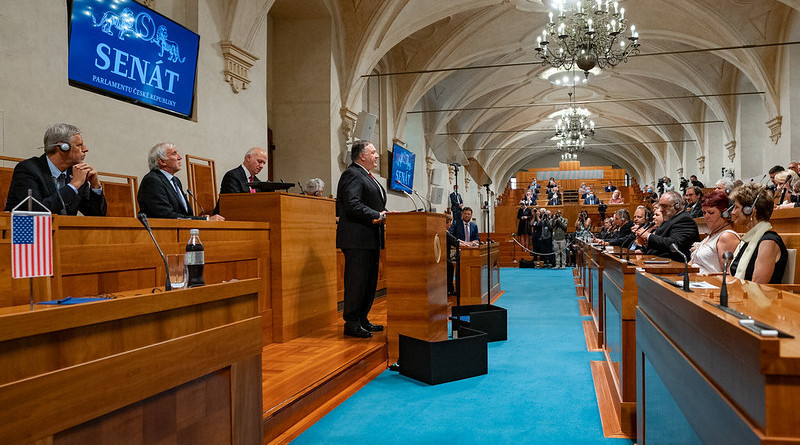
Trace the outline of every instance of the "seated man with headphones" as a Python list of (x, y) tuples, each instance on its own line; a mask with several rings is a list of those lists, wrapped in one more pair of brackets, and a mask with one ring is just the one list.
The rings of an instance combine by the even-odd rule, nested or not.
[(671, 190), (661, 195), (658, 203), (664, 222), (653, 232), (647, 232), (641, 228), (636, 230), (637, 243), (645, 247), (645, 254), (669, 258), (675, 261), (683, 262), (683, 258), (678, 252), (671, 252), (670, 246), (674, 243), (687, 259), (690, 257), (690, 249), (694, 243), (700, 241), (698, 228), (693, 218), (684, 210), (683, 199), (679, 192)]
[(54, 214), (75, 215), (80, 211), (85, 216), (106, 216), (107, 205), (96, 169), (84, 162), (88, 149), (85, 145), (79, 129), (72, 125), (62, 123), (53, 125), (46, 130), (44, 137), (44, 154), (19, 162), (14, 170), (5, 207), (5, 211), (10, 211), (28, 196), (28, 190), (32, 191), (32, 197), (39, 201)]

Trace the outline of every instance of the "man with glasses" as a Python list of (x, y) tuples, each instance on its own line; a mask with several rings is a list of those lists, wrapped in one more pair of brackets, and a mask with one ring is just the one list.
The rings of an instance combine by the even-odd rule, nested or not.
[(700, 203), (700, 199), (702, 198), (702, 190), (698, 187), (693, 186), (686, 189), (685, 198), (686, 202), (684, 210), (689, 213), (692, 218), (699, 218), (703, 216), (703, 212), (702, 207)]
[(679, 253), (671, 252), (670, 246), (674, 243), (685, 256), (689, 258), (691, 245), (700, 240), (698, 227), (688, 212), (683, 210), (683, 200), (680, 194), (674, 190), (665, 192), (658, 201), (658, 207), (661, 211), (664, 221), (655, 232), (644, 232), (641, 228), (636, 231), (637, 243), (645, 247), (645, 254), (669, 258), (683, 263), (683, 259)]

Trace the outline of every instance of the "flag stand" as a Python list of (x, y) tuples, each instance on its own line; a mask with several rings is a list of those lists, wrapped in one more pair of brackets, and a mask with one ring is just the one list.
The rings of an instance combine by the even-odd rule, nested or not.
[[(52, 215), (48, 208), (32, 196), (32, 190), (28, 188), (28, 196), (14, 207), (11, 212), (12, 214), (12, 244), (17, 241), (14, 241), (15, 222), (14, 215), (18, 208), (27, 202), (27, 214), (33, 214), (33, 204), (36, 203), (46, 211), (41, 213), (52, 219)], [(12, 278), (29, 278), (29, 293), (30, 311), (34, 311), (34, 285), (33, 280), (34, 276), (44, 276), (42, 275), (32, 275), (16, 277), (13, 276), (15, 272), (12, 272)], [(50, 228), (51, 223), (47, 222), (48, 232), (48, 236), (52, 237), (52, 228)], [(14, 269), (14, 248), (12, 245), (12, 269)], [(47, 269), (50, 273), (46, 276), (52, 276), (52, 262)], [(51, 251), (50, 256), (52, 259), (52, 244), (50, 241), (50, 247)]]

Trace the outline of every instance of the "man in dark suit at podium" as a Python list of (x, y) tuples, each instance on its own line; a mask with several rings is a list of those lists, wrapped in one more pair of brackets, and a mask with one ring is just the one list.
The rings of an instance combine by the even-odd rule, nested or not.
[(384, 223), (386, 215), (386, 192), (370, 172), (377, 164), (379, 156), (373, 144), (367, 141), (356, 141), (352, 146), (350, 155), (352, 163), (342, 174), (339, 180), (336, 201), (336, 214), (338, 221), (336, 240), (336, 247), (341, 249), (345, 258), (344, 285), (344, 335), (361, 338), (372, 338), (372, 332), (382, 331), (384, 327), (370, 322), (368, 316), (375, 296), (378, 275), (380, 250), (384, 248)]
[(476, 224), (471, 221), (472, 217), (472, 210), (469, 206), (462, 209), (462, 220), (455, 220), (449, 229), (450, 233), (460, 240), (473, 246), (477, 246), (479, 242), (478, 228)]
[(175, 145), (167, 142), (163, 142), (156, 145), (150, 149), (148, 156), (148, 165), (151, 171), (142, 178), (137, 197), (140, 210), (150, 218), (193, 219), (220, 221), (225, 219), (217, 214), (211, 216), (194, 216), (186, 195), (183, 191), (181, 182), (175, 175), (182, 167), (182, 159)]
[[(243, 162), (241, 165), (225, 173), (222, 180), (219, 194), (236, 193), (255, 193), (255, 190), (249, 187), (248, 182), (261, 182), (257, 176), (266, 164), (267, 160), (267, 155), (265, 150), (259, 147), (252, 147), (245, 155)], [(218, 200), (213, 212), (215, 214), (219, 214), (219, 200)]]

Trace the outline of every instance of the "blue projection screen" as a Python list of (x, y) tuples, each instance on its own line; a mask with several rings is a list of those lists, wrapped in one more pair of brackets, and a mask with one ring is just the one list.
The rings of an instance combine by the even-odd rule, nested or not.
[(393, 149), (393, 153), (391, 173), (391, 180), (390, 189), (397, 191), (403, 191), (410, 192), (413, 188), (413, 183), (415, 164), (415, 154), (399, 145), (394, 144)]
[(186, 117), (191, 116), (194, 93), (199, 42), (198, 35), (155, 12), (131, 0), (71, 0), (70, 21), (68, 74), (70, 84), (87, 88), (171, 112)]

